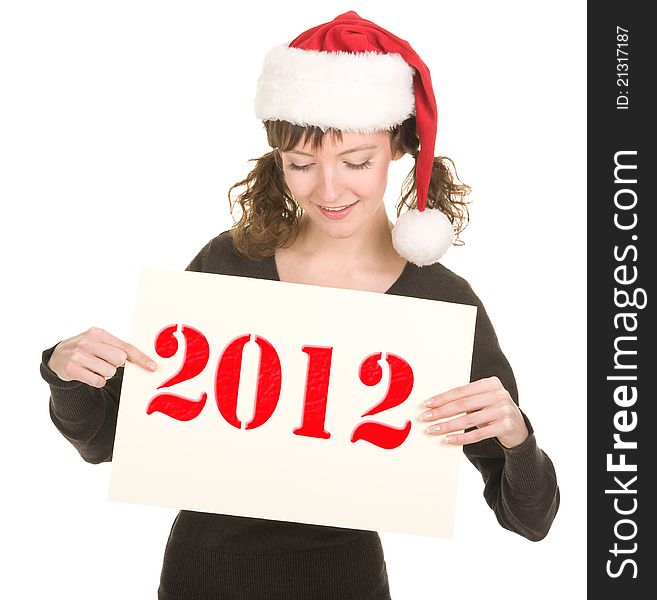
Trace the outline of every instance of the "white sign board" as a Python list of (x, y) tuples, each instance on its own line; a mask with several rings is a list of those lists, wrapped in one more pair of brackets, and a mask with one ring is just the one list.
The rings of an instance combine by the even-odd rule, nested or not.
[(200, 511), (333, 526), (444, 537), (451, 537), (461, 448), (443, 443), (442, 437), (425, 433), (427, 424), (419, 420), (426, 398), (469, 381), (476, 307), (376, 293), (195, 272), (142, 269), (130, 342), (157, 360), (157, 372), (149, 372), (128, 362), (125, 368), (112, 466), (110, 499)]

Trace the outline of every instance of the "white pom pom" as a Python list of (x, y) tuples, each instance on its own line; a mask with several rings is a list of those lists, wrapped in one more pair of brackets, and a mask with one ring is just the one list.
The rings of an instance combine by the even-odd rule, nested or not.
[(453, 226), (446, 215), (438, 209), (426, 209), (421, 212), (414, 209), (405, 212), (397, 220), (392, 230), (392, 236), (393, 246), (400, 255), (418, 266), (423, 266), (435, 263), (443, 256), (452, 244), (455, 238)]

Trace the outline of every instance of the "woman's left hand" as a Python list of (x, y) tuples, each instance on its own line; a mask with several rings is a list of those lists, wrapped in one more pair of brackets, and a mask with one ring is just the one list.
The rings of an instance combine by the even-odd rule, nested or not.
[(460, 445), (473, 443), (489, 438), (497, 437), (500, 443), (507, 448), (515, 447), (525, 441), (529, 434), (521, 412), (497, 376), (478, 380), (434, 396), (424, 403), (431, 409), (421, 414), (421, 418), (428, 422), (443, 419), (448, 419), (428, 428), (427, 432), (431, 434), (444, 434), (476, 427), (473, 431), (450, 435), (445, 438), (446, 442)]

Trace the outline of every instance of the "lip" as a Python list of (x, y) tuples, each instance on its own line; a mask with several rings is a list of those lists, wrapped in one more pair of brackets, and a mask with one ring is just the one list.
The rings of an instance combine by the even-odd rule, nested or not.
[(327, 211), (317, 204), (317, 207), (320, 213), (329, 219), (334, 220), (340, 220), (346, 217), (353, 209), (358, 202), (358, 200), (346, 208), (340, 211)]

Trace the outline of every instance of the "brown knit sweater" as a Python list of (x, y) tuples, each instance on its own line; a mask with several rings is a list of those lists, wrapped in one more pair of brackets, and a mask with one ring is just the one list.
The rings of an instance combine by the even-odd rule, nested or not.
[[(158, 597), (167, 600), (177, 599), (284, 600), (304, 599), (323, 600), (383, 600), (390, 599), (386, 567), (379, 535), (373, 531), (351, 529), (215, 514), (181, 511), (174, 522), (166, 549)], [(540, 540), (547, 534), (559, 506), (559, 494), (554, 467), (548, 456), (538, 448), (531, 424), (525, 418), (530, 434), (525, 443), (507, 450), (495, 438), (464, 446), (464, 452), (484, 478), (484, 497), (502, 526), (531, 540)], [(50, 414), (54, 424), (87, 462), (98, 463), (111, 460), (123, 371), (123, 367), (100, 389), (78, 382), (60, 380), (47, 364), (56, 345), (43, 352), (40, 370), (43, 378), (50, 386)], [(517, 403), (517, 388), (511, 368), (500, 348), (493, 328), (481, 303), (466, 281), (439, 264), (421, 267), (408, 263), (402, 274), (386, 293), (391, 294), (474, 305), (478, 307), (471, 374), (471, 381), (496, 375)], [(209, 241), (188, 266), (187, 270), (279, 281), (273, 256), (259, 261), (250, 260), (235, 251), (230, 232), (226, 231)]]

